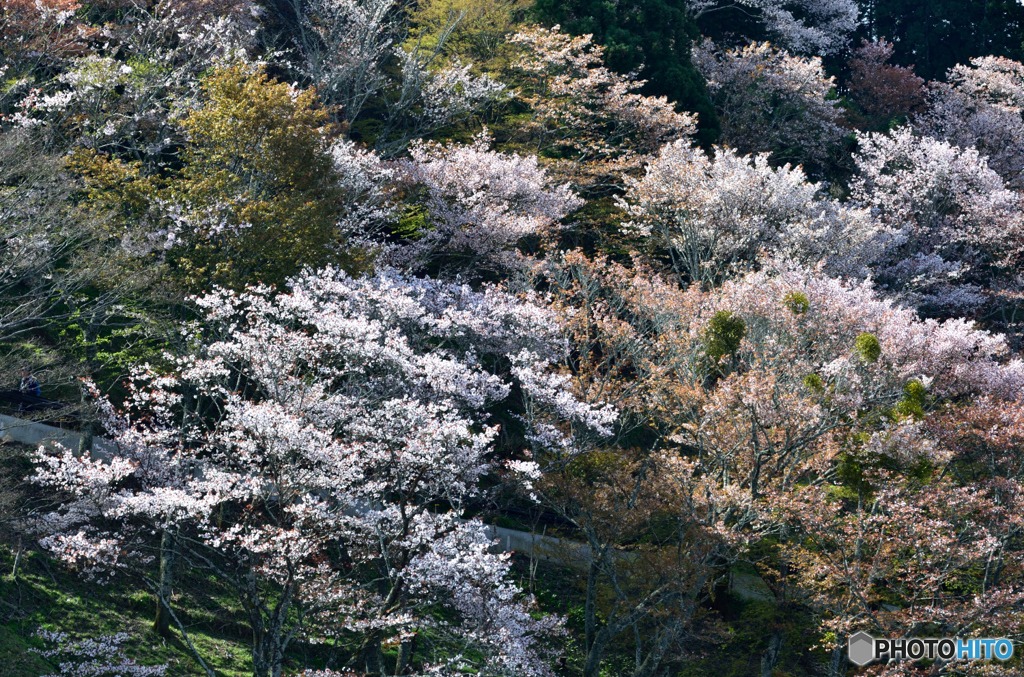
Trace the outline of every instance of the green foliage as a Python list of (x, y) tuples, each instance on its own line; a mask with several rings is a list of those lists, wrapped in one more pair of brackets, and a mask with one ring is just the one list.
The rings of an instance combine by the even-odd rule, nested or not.
[[(179, 636), (164, 641), (152, 629), (153, 597), (122, 577), (116, 577), (106, 585), (98, 585), (52, 563), (45, 554), (31, 552), (22, 556), (17, 582), (10, 579), (13, 556), (7, 547), (0, 545), (0, 568), (5, 574), (0, 581), (0, 656), (0, 674), (12, 677), (37, 677), (54, 672), (53, 667), (29, 649), (43, 647), (33, 634), (40, 628), (68, 633), (74, 640), (125, 631), (132, 636), (125, 646), (127, 654), (143, 665), (168, 664), (167, 677), (205, 677)], [(251, 677), (252, 671), (243, 622), (244, 612), (208, 580), (185, 578), (175, 587), (178, 612), (188, 614), (190, 637), (220, 677)], [(321, 667), (325, 664), (326, 647), (312, 647), (305, 656), (295, 652), (291, 657), (291, 665)]]
[(410, 20), (413, 25), (410, 37), (412, 43), (420, 42), (426, 49), (435, 47), (442, 33), (451, 21), (458, 20), (446, 43), (447, 51), (470, 60), (475, 64), (486, 63), (504, 56), (508, 49), (507, 35), (515, 30), (516, 23), (522, 20), (531, 3), (527, 0), (419, 0), (410, 11)]
[(397, 223), (391, 231), (393, 235), (407, 239), (411, 239), (423, 234), (424, 231), (429, 228), (429, 214), (426, 208), (421, 205), (411, 204), (413, 205), (406, 205), (398, 215)]
[(926, 395), (926, 390), (921, 381), (914, 379), (907, 383), (905, 387), (903, 396), (899, 402), (895, 405), (894, 410), (902, 416), (920, 419), (924, 418), (924, 407)]
[(337, 240), (336, 226), (337, 202), (340, 198), (332, 162), (328, 153), (327, 114), (315, 106), (316, 94), (311, 90), (296, 92), (289, 85), (272, 81), (264, 72), (245, 65), (233, 65), (215, 70), (202, 84), (208, 102), (183, 122), (191, 143), (184, 153), (185, 167), (172, 189), (177, 203), (187, 205), (194, 221), (224, 218), (226, 229), (221, 232), (199, 232), (182, 246), (172, 249), (176, 265), (191, 289), (203, 289), (214, 283), (238, 289), (256, 281), (278, 285), (307, 265), (316, 267), (335, 262), (354, 269)]
[(613, 473), (624, 465), (624, 460), (621, 454), (616, 453), (613, 451), (597, 450), (589, 453), (577, 455), (567, 466), (567, 470), (570, 475), (588, 484), (598, 481)]
[[(164, 362), (166, 351), (173, 350), (171, 337), (175, 325), (166, 315), (165, 309), (148, 307), (144, 299), (128, 298), (113, 311), (96, 318), (82, 313), (73, 313), (66, 321), (46, 323), (51, 337), (56, 344), (55, 352), (63, 358), (84, 368), (103, 391), (116, 396), (123, 394), (121, 380), (135, 365), (149, 363), (155, 366)], [(61, 395), (54, 393), (54, 398), (71, 401), (78, 400), (81, 387), (76, 383)]]
[[(840, 484), (831, 488), (829, 493), (834, 497), (841, 500), (854, 501), (860, 496), (866, 498), (871, 496), (872, 489), (870, 484), (865, 478), (865, 472), (872, 466), (859, 454), (851, 451), (839, 454), (837, 458), (836, 476)], [(859, 440), (862, 444), (866, 439)]]
[(727, 310), (723, 310), (716, 313), (709, 322), (705, 334), (705, 347), (707, 356), (717, 362), (726, 356), (735, 354), (746, 334), (746, 325), (743, 319)]
[(857, 488), (844, 485), (829, 485), (827, 488), (827, 494), (831, 500), (851, 502), (855, 502), (858, 497)]
[(793, 313), (798, 315), (806, 313), (810, 307), (810, 302), (806, 294), (799, 292), (789, 292), (784, 298), (784, 304)]
[(143, 174), (141, 162), (128, 162), (103, 154), (91, 149), (77, 149), (69, 155), (65, 164), (68, 170), (84, 179), (87, 199), (86, 206), (96, 212), (107, 216), (105, 226), (111, 237), (116, 237), (129, 230), (136, 224), (146, 220), (150, 212), (154, 197), (163, 185), (161, 179)]
[(779, 663), (771, 673), (777, 677), (814, 674), (814, 665), (822, 663), (824, 651), (815, 647), (819, 635), (808, 631), (812, 621), (808, 611), (787, 603), (775, 604), (759, 601), (742, 602), (724, 595), (720, 604), (724, 626), (717, 642), (706, 642), (694, 658), (682, 664), (674, 677), (747, 677), (761, 674), (761, 657), (775, 631), (782, 633), (783, 647)]
[(824, 382), (818, 374), (814, 373), (811, 373), (803, 378), (803, 384), (810, 390), (816, 393), (820, 393), (824, 391)]
[[(341, 265), (356, 272), (364, 263), (340, 242), (336, 226), (341, 194), (328, 146), (327, 114), (316, 106), (314, 90), (299, 91), (270, 79), (263, 70), (237, 63), (214, 70), (201, 82), (206, 104), (190, 113), (182, 123), (189, 141), (182, 153), (183, 167), (177, 173), (160, 177), (144, 174), (141, 163), (121, 160), (90, 150), (75, 151), (66, 166), (87, 181), (90, 208), (111, 216), (106, 223), (111, 236), (125, 236), (145, 245), (155, 223), (177, 232), (175, 242), (165, 253), (171, 274), (189, 291), (203, 291), (215, 284), (237, 289), (256, 282), (279, 284), (306, 266)], [(178, 224), (170, 223), (170, 212), (176, 212)], [(160, 260), (156, 251), (149, 257), (154, 264)]]
[(530, 531), (530, 525), (526, 524), (519, 520), (509, 515), (501, 514), (494, 518), (493, 524), (499, 527), (510, 529), (525, 531)]
[(605, 47), (605, 63), (611, 70), (623, 74), (637, 70), (648, 82), (642, 91), (644, 95), (663, 96), (676, 103), (677, 109), (698, 113), (698, 141), (703, 145), (710, 145), (717, 138), (719, 130), (718, 120), (703, 79), (691, 63), (690, 44), (700, 36), (697, 29), (686, 13), (684, 0), (642, 0), (632, 3), (621, 3), (604, 0), (597, 2), (586, 0), (537, 0), (534, 11), (538, 19), (547, 25), (560, 24), (563, 30), (574, 35), (593, 34), (596, 42)]
[(53, 666), (49, 665), (45, 659), (31, 651), (33, 647), (23, 638), (7, 627), (0, 625), (0, 665), (4, 666), (4, 676), (9, 677), (36, 677), (40, 675), (53, 672)]
[(990, 54), (1020, 60), (1024, 57), (1024, 5), (1014, 0), (868, 0), (860, 0), (864, 30), (869, 38), (884, 37), (895, 45), (894, 63), (904, 66), (913, 65), (917, 74), (927, 80), (942, 79), (948, 69), (959, 63), (967, 64), (971, 58)]
[(880, 357), (882, 352), (880, 344), (876, 336), (869, 333), (862, 333), (856, 337), (854, 344), (854, 350), (866, 363), (875, 363)]

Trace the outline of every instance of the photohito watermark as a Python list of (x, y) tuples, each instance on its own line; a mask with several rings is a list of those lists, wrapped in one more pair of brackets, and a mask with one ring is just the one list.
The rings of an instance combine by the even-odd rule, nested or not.
[(1008, 660), (1013, 656), (1014, 648), (1012, 641), (1005, 638), (991, 639), (985, 638), (973, 639), (945, 638), (877, 639), (863, 631), (848, 637), (848, 655), (850, 662), (858, 666), (863, 666), (877, 660), (932, 660), (939, 659), (946, 661), (958, 659), (979, 660)]

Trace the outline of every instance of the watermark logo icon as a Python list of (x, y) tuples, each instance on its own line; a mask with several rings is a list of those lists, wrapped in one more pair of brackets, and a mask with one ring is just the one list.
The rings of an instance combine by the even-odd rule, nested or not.
[(875, 660), (874, 653), (874, 638), (865, 632), (861, 631), (849, 637), (848, 644), (848, 656), (851, 663), (858, 666), (863, 666)]
[(887, 659), (915, 661), (925, 659), (931, 660), (938, 659), (945, 661), (956, 659), (977, 660), (996, 660), (1005, 661), (1011, 658), (1014, 652), (1014, 644), (1007, 638), (992, 638), (962, 639), (944, 638), (878, 639), (861, 630), (848, 638), (848, 658), (854, 665), (863, 666), (877, 660)]

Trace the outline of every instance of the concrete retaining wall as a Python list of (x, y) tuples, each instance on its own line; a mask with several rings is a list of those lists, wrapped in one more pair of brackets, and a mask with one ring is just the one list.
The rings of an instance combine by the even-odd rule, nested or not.
[[(0, 414), (0, 440), (16, 442), (34, 447), (41, 446), (56, 453), (58, 444), (71, 450), (76, 456), (87, 452), (93, 460), (109, 458), (114, 450), (113, 441), (86, 436), (76, 432)], [(514, 552), (543, 561), (553, 562), (585, 570), (591, 562), (591, 551), (587, 544), (549, 536), (489, 525), (489, 537), (498, 542), (491, 548), (492, 552)], [(759, 577), (747, 574), (730, 577), (730, 590), (744, 599), (768, 600), (773, 599), (764, 582)]]
[(20, 443), (34, 447), (41, 445), (50, 450), (56, 451), (58, 443), (78, 455), (86, 451), (91, 451), (91, 439), (76, 432), (18, 418), (4, 415), (0, 415), (0, 440)]
[(19, 443), (34, 447), (41, 445), (49, 451), (57, 452), (59, 445), (71, 450), (76, 456), (88, 452), (92, 460), (100, 460), (108, 458), (114, 453), (116, 447), (113, 441), (81, 434), (81, 433), (44, 424), (0, 414), (0, 441), (7, 441)]
[[(87, 451), (93, 460), (109, 458), (114, 450), (113, 441), (83, 435), (77, 432), (10, 416), (0, 415), (0, 440), (20, 443), (32, 447), (42, 446), (49, 451), (57, 452), (60, 445), (72, 451), (77, 456)], [(553, 561), (582, 558), (589, 564), (590, 552), (587, 545), (550, 537), (491, 525), (490, 536), (498, 542), (495, 552), (515, 552), (530, 554), (539, 559)]]
[(590, 565), (591, 553), (588, 545), (574, 541), (495, 526), (489, 525), (489, 536), (498, 542), (492, 548), (492, 552), (515, 552), (541, 560), (555, 562), (575, 567), (585, 568)]

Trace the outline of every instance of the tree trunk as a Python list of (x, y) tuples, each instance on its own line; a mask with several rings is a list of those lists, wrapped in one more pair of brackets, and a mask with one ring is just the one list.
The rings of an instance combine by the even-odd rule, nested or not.
[(258, 627), (258, 632), (254, 632), (254, 641), (252, 654), (253, 658), (253, 677), (281, 677), (283, 665), (283, 656), (280, 627), (273, 623), (265, 627), (261, 623)]
[(161, 537), (159, 575), (157, 587), (157, 603), (154, 624), (154, 630), (163, 637), (171, 637), (170, 626), (171, 619), (169, 611), (172, 596), (173, 572), (177, 557), (177, 545), (173, 533), (168, 530), (164, 530)]
[(11, 576), (12, 580), (16, 580), (18, 572), (20, 561), (21, 556), (23, 551), (22, 538), (19, 534), (18, 541), (17, 552), (16, 552), (13, 565)]
[(661, 666), (664, 656), (672, 642), (678, 635), (678, 627), (666, 628), (657, 633), (651, 644), (651, 648), (643, 662), (638, 663), (633, 673), (632, 677), (652, 677)]
[(403, 675), (411, 659), (413, 648), (413, 640), (400, 642), (399, 652), (396, 663), (394, 675)]
[(762, 655), (761, 662), (761, 677), (772, 677), (773, 671), (779, 660), (783, 644), (783, 635), (781, 629), (776, 629), (770, 640), (768, 647)]
[(585, 650), (589, 652), (594, 641), (597, 588), (597, 582), (598, 570), (596, 561), (592, 561), (588, 570), (587, 589), (585, 604)]
[(611, 638), (611, 634), (606, 626), (595, 634), (593, 642), (588, 649), (586, 661), (583, 673), (584, 677), (598, 677), (601, 673), (601, 662), (607, 645)]
[(364, 671), (367, 676), (380, 675), (384, 674), (383, 663), (383, 655), (381, 646), (382, 634), (380, 631), (372, 631), (367, 634), (359, 651), (360, 659), (364, 667)]
[(842, 643), (833, 649), (829, 666), (828, 677), (843, 677), (846, 660)]
[(270, 662), (267, 653), (264, 638), (254, 638), (252, 651), (253, 671), (253, 677), (270, 677)]

